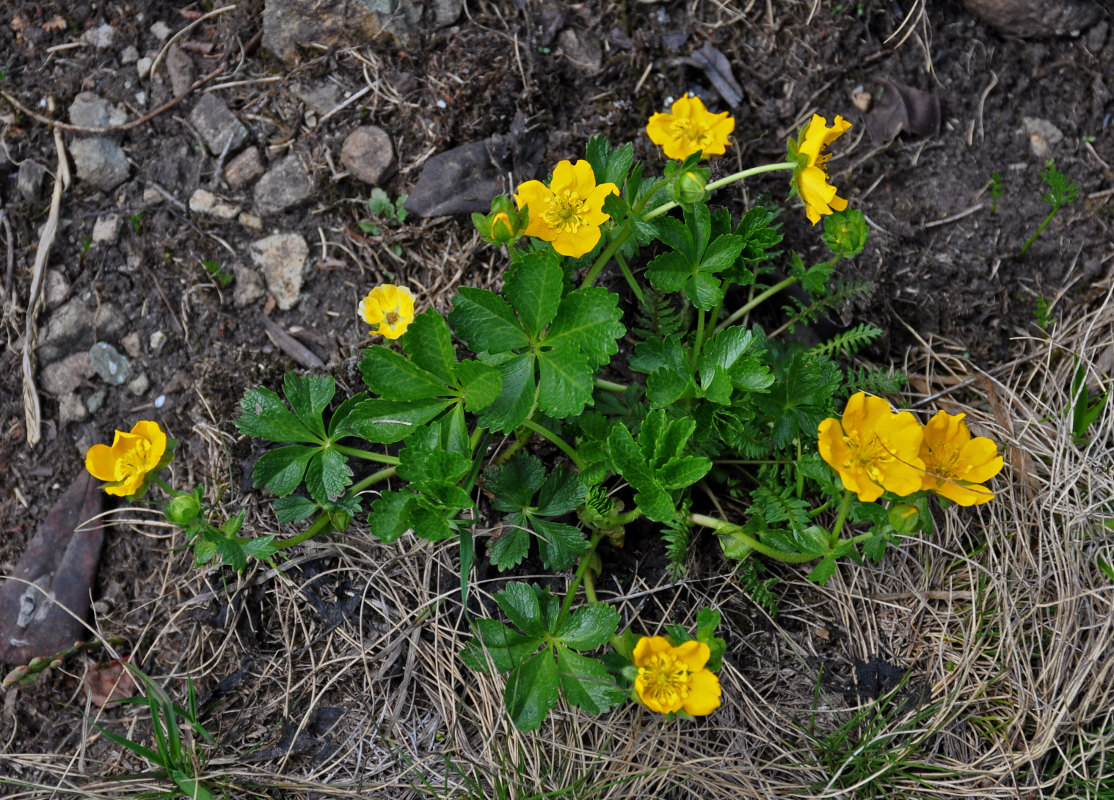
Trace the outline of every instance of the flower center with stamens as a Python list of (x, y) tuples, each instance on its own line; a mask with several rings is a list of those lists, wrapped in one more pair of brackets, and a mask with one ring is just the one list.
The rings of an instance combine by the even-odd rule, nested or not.
[(675, 138), (688, 141), (701, 150), (705, 150), (712, 141), (712, 131), (705, 126), (690, 119), (681, 118), (674, 121), (671, 127), (671, 131)]
[(639, 678), (644, 682), (641, 693), (644, 698), (652, 698), (654, 702), (668, 708), (680, 708), (691, 692), (691, 680), (689, 668), (678, 659), (668, 653), (651, 656), (648, 666), (639, 668)]
[(582, 216), (587, 210), (584, 201), (576, 191), (566, 189), (559, 193), (554, 193), (548, 209), (544, 213), (543, 217), (548, 224), (560, 233), (576, 233), (579, 228), (587, 224)]
[(401, 314), (396, 310), (390, 310), (385, 312), (384, 319), (387, 325), (392, 326), (398, 323)]
[(850, 455), (843, 465), (844, 469), (851, 471), (856, 469), (864, 471), (871, 480), (881, 486), (883, 477), (878, 465), (891, 463), (895, 460), (892, 449), (879, 437), (875, 434), (871, 435), (868, 441), (862, 442), (857, 434), (845, 434), (843, 438), (849, 450)]
[(148, 441), (138, 439), (129, 450), (122, 454), (116, 463), (117, 480), (126, 480), (138, 474), (144, 473), (150, 469), (149, 458), (151, 446)]

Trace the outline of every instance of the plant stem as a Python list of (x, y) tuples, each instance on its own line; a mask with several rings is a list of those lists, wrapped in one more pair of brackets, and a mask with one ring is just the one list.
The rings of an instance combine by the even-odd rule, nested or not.
[(690, 369), (695, 379), (700, 352), (703, 343), (706, 315), (703, 310), (698, 309), (697, 324), (690, 361)]
[(631, 226), (628, 220), (599, 256), (581, 283), (580, 289), (592, 286), (599, 274), (619, 248), (631, 234)]
[(742, 527), (708, 516), (694, 513), (690, 515), (688, 519), (695, 524), (711, 528), (722, 534), (728, 534), (741, 540), (753, 550), (773, 559), (789, 563), (802, 563), (815, 560), (817, 556), (798, 553), (791, 553), (774, 549), (764, 544), (743, 532)]
[(275, 550), (280, 550), (295, 546), (304, 542), (321, 532), (329, 522), (329, 516), (326, 514), (320, 514), (309, 528), (301, 533), (291, 538), (274, 543)]
[[(777, 163), (750, 168), (733, 174), (707, 184), (706, 190), (711, 191), (755, 175), (763, 173), (782, 170), (795, 169), (798, 164), (791, 162), (775, 162)], [(678, 206), (678, 202), (670, 201), (650, 211), (642, 217), (645, 222), (657, 217)]]
[(351, 496), (357, 494), (372, 485), (386, 479), (394, 476), (396, 472), (396, 467), (392, 466), (378, 471), (362, 479), (347, 490), (347, 494)]
[(831, 531), (831, 548), (834, 550), (840, 542), (840, 534), (849, 512), (851, 499), (851, 494), (850, 490), (846, 490), (840, 506), (836, 522)]
[(615, 393), (623, 393), (630, 387), (600, 378), (596, 378), (594, 382), (595, 387), (607, 391)]
[(1051, 221), (1058, 211), (1060, 206), (1054, 205), (1052, 210), (1043, 221), (1031, 237), (1025, 243), (1018, 254), (1019, 258), (1024, 256), (1036, 240)]
[(590, 539), (589, 548), (581, 558), (575, 575), (566, 592), (554, 629), (559, 629), (561, 624), (567, 615), (578, 588), (585, 578), (592, 558), (599, 543), (604, 535), (603, 531), (594, 530)]
[(641, 306), (646, 307), (646, 299), (641, 287), (636, 280), (627, 263), (622, 254), (617, 252), (615, 256), (616, 261), (619, 265), (620, 269), (630, 288), (638, 300)]
[(730, 315), (716, 327), (716, 333), (723, 330), (748, 313), (770, 297), (799, 281), (797, 277), (789, 276), (756, 296)]
[(559, 436), (545, 427), (531, 419), (528, 419), (523, 422), (524, 427), (538, 434), (556, 446), (570, 458), (576, 466), (578, 470), (584, 470), (584, 464), (576, 451), (566, 442)]
[(358, 448), (336, 444), (332, 444), (331, 448), (343, 454), (352, 456), (375, 462), (397, 466), (400, 462), (398, 457), (382, 454)]

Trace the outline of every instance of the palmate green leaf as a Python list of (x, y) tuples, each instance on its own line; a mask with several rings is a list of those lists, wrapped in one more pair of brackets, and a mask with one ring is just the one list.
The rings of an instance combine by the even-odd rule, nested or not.
[(651, 520), (657, 522), (667, 522), (675, 515), (675, 506), (669, 494), (658, 484), (641, 451), (630, 433), (623, 424), (619, 423), (610, 430), (608, 437), (608, 453), (614, 468), (636, 491), (635, 500), (640, 510)]
[(776, 448), (786, 447), (801, 435), (815, 437), (817, 427), (822, 420), (830, 415), (834, 404), (832, 399), (842, 380), (840, 370), (829, 358), (799, 350), (790, 357), (788, 365), (776, 370), (774, 382), (767, 393), (755, 395), (755, 402), (759, 409), (772, 423), (771, 434)]
[(512, 265), (506, 272), (504, 294), (527, 332), (537, 336), (553, 321), (561, 302), (564, 277), (556, 253), (550, 247), (527, 255)]
[(481, 425), (493, 431), (508, 433), (514, 430), (526, 419), (533, 407), (537, 391), (534, 375), (534, 359), (532, 353), (525, 353), (500, 360), (496, 367), (501, 375), (502, 391), (492, 403), (479, 412), (479, 421)]
[(487, 478), (493, 494), (492, 503), (494, 509), (505, 512), (519, 511), (532, 506), (534, 496), (545, 482), (545, 470), (540, 460), (533, 455), (520, 453), (503, 465), (488, 470)]
[(434, 397), (411, 402), (379, 399), (365, 399), (356, 404), (346, 419), (337, 426), (334, 436), (338, 438), (345, 436), (357, 436), (375, 444), (390, 444), (400, 441), (442, 413), (452, 402), (451, 398)]
[(540, 639), (546, 632), (537, 588), (521, 582), (511, 582), (502, 590), (495, 593), (495, 600), (510, 622), (527, 635)]
[(453, 301), (454, 309), (449, 316), (449, 321), (459, 335), (475, 353), (504, 353), (529, 346), (529, 339), (510, 305), (492, 292), (472, 287), (461, 287)]
[(468, 666), (476, 671), (486, 673), (488, 669), (488, 657), (499, 672), (511, 671), (537, 651), (539, 644), (537, 639), (514, 630), (506, 625), (495, 620), (481, 618), (473, 621), (472, 627), (475, 638), (468, 643), (460, 654), (462, 661)]
[(388, 490), (381, 493), (379, 498), (373, 501), (368, 518), (368, 524), (370, 532), (382, 541), (386, 543), (394, 542), (410, 528), (406, 507), (413, 494), (406, 492)]
[(602, 714), (624, 699), (627, 695), (618, 686), (606, 668), (599, 660), (574, 653), (564, 646), (556, 645), (554, 649), (556, 653), (556, 667), (561, 691), (569, 703), (591, 714)]
[(444, 385), (452, 382), (456, 357), (452, 342), (452, 335), (446, 320), (436, 311), (430, 309), (417, 315), (407, 328), (400, 341), (410, 359), (421, 369), (437, 378)]
[(330, 448), (319, 451), (308, 463), (305, 475), (306, 488), (312, 498), (319, 503), (327, 503), (337, 500), (351, 482), (352, 472), (348, 465), (346, 456)]
[(487, 555), (491, 562), (500, 572), (504, 572), (519, 565), (528, 555), (531, 531), (524, 526), (524, 516), (520, 511), (509, 516), (503, 525), (497, 538), (493, 538), (487, 546)]
[(242, 412), (235, 422), (237, 428), (245, 435), (273, 442), (315, 442), (319, 440), (310, 429), (294, 414), (274, 391), (261, 387), (247, 391), (239, 404)]
[(364, 350), (359, 367), (366, 385), (385, 400), (407, 402), (436, 397), (447, 394), (446, 381), (419, 366), (416, 361), (388, 348), (378, 345)]
[(683, 290), (692, 272), (691, 263), (685, 255), (679, 252), (671, 251), (659, 255), (651, 260), (647, 266), (646, 276), (653, 287), (664, 292), (678, 292)]
[(253, 484), (258, 488), (265, 488), (277, 496), (282, 497), (289, 495), (300, 485), (309, 463), (315, 454), (320, 452), (320, 448), (306, 445), (290, 445), (271, 450), (264, 454), (257, 460), (253, 470)]
[(683, 256), (687, 262), (695, 261), (698, 256), (698, 251), (694, 242), (693, 235), (689, 227), (685, 222), (674, 217), (663, 216), (658, 218), (655, 223), (657, 237), (672, 250), (677, 252)]
[(504, 378), (497, 368), (474, 360), (464, 360), (455, 365), (455, 377), (463, 392), (464, 409), (470, 412), (478, 412), (490, 406), (501, 393)]
[(555, 639), (564, 645), (575, 650), (586, 651), (592, 650), (605, 644), (617, 630), (621, 618), (617, 610), (605, 604), (595, 604), (579, 608), (568, 615), (557, 630), (552, 632)]
[(415, 535), (419, 538), (432, 542), (442, 541), (454, 537), (456, 533), (456, 529), (449, 518), (457, 515), (457, 509), (449, 509), (436, 505), (426, 495), (411, 495), (405, 507), (405, 514)]
[(546, 647), (508, 674), (504, 697), (505, 705), (516, 727), (523, 731), (537, 730), (559, 699), (559, 682), (557, 666), (549, 647)]
[(621, 312), (618, 307), (618, 295), (601, 287), (588, 287), (569, 292), (562, 300), (556, 316), (545, 335), (544, 342), (551, 346), (566, 343), (572, 343), (597, 366), (608, 363), (613, 355), (618, 352), (618, 341), (626, 334), (626, 327), (620, 322)]
[(562, 523), (554, 522), (531, 515), (530, 524), (539, 537), (538, 548), (541, 561), (547, 569), (558, 571), (568, 569), (575, 565), (579, 557), (587, 552), (590, 545), (581, 529)]
[(587, 490), (577, 474), (564, 467), (558, 467), (546, 478), (539, 490), (536, 515), (549, 517), (561, 515), (573, 511), (584, 501)]
[(539, 409), (548, 415), (558, 418), (568, 417), (580, 412), (592, 399), (595, 369), (586, 356), (571, 342), (563, 341), (551, 343), (547, 340), (546, 346), (536, 352), (539, 374), (537, 401)]
[(293, 411), (306, 428), (313, 432), (318, 440), (325, 438), (325, 428), (322, 417), (324, 411), (335, 394), (335, 382), (333, 378), (325, 376), (299, 375), (292, 373), (285, 373), (283, 392)]

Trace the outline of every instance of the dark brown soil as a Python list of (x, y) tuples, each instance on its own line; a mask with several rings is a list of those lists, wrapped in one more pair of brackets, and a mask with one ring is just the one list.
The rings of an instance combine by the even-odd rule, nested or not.
[[(249, 126), (249, 139), (271, 164), (293, 152), (309, 167), (317, 186), (311, 201), (264, 220), (261, 231), (191, 215), (184, 207), (196, 188), (212, 188), (250, 211), (251, 185), (235, 191), (213, 180), (218, 166), (186, 121), (203, 89), (142, 125), (117, 135), (132, 165), (130, 178), (108, 194), (76, 181), (62, 200), (61, 226), (47, 265), (64, 279), (64, 292), (38, 316), (40, 330), (58, 306), (75, 297), (116, 305), (127, 321), (111, 343), (139, 334), (131, 371), (148, 376), (150, 388), (139, 394), (111, 386), (99, 411), (62, 423), (57, 399), (43, 393), (43, 441), (27, 447), (20, 366), (31, 268), (49, 204), (51, 173), (40, 199), (26, 200), (17, 189), (18, 164), (29, 158), (53, 172), (57, 153), (47, 124), (0, 105), (0, 199), (11, 237), (0, 227), (0, 264), (10, 246), (15, 263), (5, 284), (0, 365), (0, 572), (7, 573), (57, 497), (82, 468), (85, 449), (138, 419), (156, 417), (181, 442), (174, 478), (184, 486), (204, 480), (236, 505), (258, 503), (242, 496), (243, 468), (254, 452), (232, 425), (243, 390), (261, 384), (273, 386), (296, 364), (268, 338), (259, 317), (266, 314), (320, 356), (346, 392), (359, 384), (353, 361), (367, 340), (353, 309), (373, 284), (391, 279), (424, 289), (418, 299), (445, 309), (457, 283), (492, 285), (498, 278), (499, 258), (478, 241), (466, 216), (406, 222), (375, 237), (360, 231), (370, 187), (350, 177), (333, 180), (341, 143), (355, 125), (373, 123), (388, 131), (397, 145), (399, 170), (384, 187), (392, 198), (411, 191), (429, 155), (506, 131), (518, 112), (548, 137), (542, 172), (561, 159), (582, 157), (588, 137), (603, 133), (613, 142), (634, 141), (636, 155), (657, 170), (663, 159), (643, 134), (647, 116), (689, 90), (724, 108), (703, 72), (683, 60), (706, 43), (724, 53), (744, 91), (730, 153), (713, 166), (715, 175), (784, 157), (785, 141), (810, 114), (843, 115), (856, 124), (834, 147), (833, 183), (871, 222), (871, 244), (842, 274), (877, 282), (874, 297), (846, 309), (841, 323), (871, 321), (886, 332), (868, 356), (876, 363), (901, 366), (910, 351), (929, 345), (991, 371), (1021, 353), (1015, 339), (1033, 334), (1039, 299), (1053, 303), (1053, 315), (1070, 318), (1100, 298), (1114, 268), (1114, 45), (1109, 16), (1077, 37), (1004, 39), (952, 2), (934, 3), (907, 40), (889, 0), (830, 4), (790, 3), (750, 3), (745, 13), (718, 2), (605, 3), (589, 0), (558, 12), (543, 2), (469, 3), (469, 16), (406, 50), (383, 40), (326, 52), (310, 51), (298, 67), (285, 66), (260, 47), (262, 3), (248, 3), (197, 28), (190, 37), (205, 47), (188, 52), (199, 77), (225, 63), (219, 96)], [(171, 98), (170, 83), (137, 82), (135, 66), (120, 60), (129, 43), (141, 54), (161, 48), (148, 31), (160, 19), (175, 32), (196, 16), (165, 0), (137, 5), (11, 0), (0, 12), (0, 88), (40, 115), (49, 115), (44, 99), (56, 98), (60, 118), (78, 93), (91, 90), (139, 115)], [(200, 264), (249, 265), (248, 245), (271, 232), (300, 232), (311, 250), (299, 304), (282, 312), (265, 297), (239, 308)], [(143, 610), (163, 578), (168, 556), (160, 541), (110, 529), (94, 596), (131, 635), (144, 627)], [(940, 131), (873, 142), (851, 98), (858, 92), (875, 94), (883, 79), (939, 95)], [(0, 741), (17, 727), (16, 752), (57, 752), (72, 747), (56, 701), (75, 687), (58, 678), (23, 697), (0, 721)], [(1017, 252), (1046, 216), (1040, 170), (1048, 157), (1082, 189), (1079, 201), (1060, 212), (1024, 258)], [(372, 82), (367, 97), (312, 127), (297, 87), (331, 82), (352, 93)], [(782, 213), (786, 244), (809, 261), (824, 258), (824, 245), (797, 207)], [(758, 195), (786, 196), (785, 178), (774, 174), (726, 191), (718, 199), (738, 213)], [(266, 636), (266, 599), (241, 618), (245, 662), (275, 646)], [(603, 49), (598, 70), (577, 65), (558, 45), (557, 32), (570, 29)], [(109, 212), (129, 217), (113, 244), (86, 245), (96, 220)], [(1063, 136), (1037, 156), (1024, 119), (1051, 121)], [(117, 31), (111, 47), (62, 47), (104, 22)], [(197, 620), (182, 631), (180, 651), (209, 628)], [(83, 402), (105, 386), (94, 376), (77, 389)], [(1005, 188), (994, 209), (988, 185), (997, 171)], [(167, 650), (150, 669), (167, 669), (178, 654)], [(147, 344), (157, 330), (167, 339), (156, 353)]]

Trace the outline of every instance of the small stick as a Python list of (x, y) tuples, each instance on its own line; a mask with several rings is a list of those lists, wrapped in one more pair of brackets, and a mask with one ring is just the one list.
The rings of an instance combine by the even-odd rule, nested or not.
[(936, 227), (954, 222), (964, 218), (982, 209), (985, 204), (979, 203), (961, 212), (946, 218), (930, 222), (924, 224), (924, 228)]

